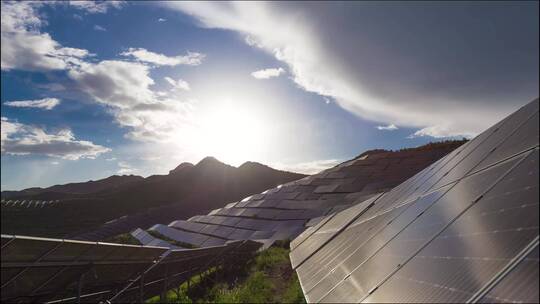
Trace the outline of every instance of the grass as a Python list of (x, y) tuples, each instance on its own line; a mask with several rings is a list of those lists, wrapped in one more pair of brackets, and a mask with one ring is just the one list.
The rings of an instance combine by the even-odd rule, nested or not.
[[(290, 267), (288, 243), (281, 242), (257, 254), (243, 266), (234, 270), (228, 269), (212, 269), (209, 274), (202, 276), (194, 276), (191, 281), (190, 289), (185, 282), (175, 290), (171, 290), (167, 293), (165, 302), (170, 303), (295, 303), (306, 303), (296, 274)], [(148, 300), (147, 303), (160, 303), (159, 295)]]

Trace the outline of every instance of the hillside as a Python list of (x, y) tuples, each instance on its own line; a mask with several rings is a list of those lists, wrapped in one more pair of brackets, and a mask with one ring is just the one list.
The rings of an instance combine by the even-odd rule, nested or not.
[(248, 163), (237, 168), (223, 163), (212, 157), (207, 157), (195, 165), (182, 164), (166, 175), (156, 175), (146, 178), (131, 176), (113, 177), (93, 182), (59, 185), (36, 191), (23, 190), (17, 193), (9, 193), (10, 200), (38, 200), (61, 199), (55, 206), (42, 208), (36, 207), (2, 206), (2, 233), (55, 237), (73, 236), (125, 215), (136, 214), (157, 208), (166, 207), (163, 211), (155, 214), (158, 222), (187, 217), (197, 214), (205, 213), (214, 208), (221, 207), (224, 203), (240, 199), (254, 193), (260, 192), (278, 185), (304, 177), (304, 175), (276, 170), (260, 164)]
[(123, 185), (144, 180), (144, 178), (140, 176), (130, 175), (121, 175), (123, 176), (114, 175), (100, 180), (75, 183), (70, 183), (62, 185), (56, 185), (45, 188), (35, 187), (26, 189), (19, 191), (2, 191), (1, 194), (2, 199), (25, 198), (29, 198), (38, 197), (42, 199), (54, 199), (67, 197), (71, 194), (89, 194), (109, 189), (113, 189), (122, 185)]

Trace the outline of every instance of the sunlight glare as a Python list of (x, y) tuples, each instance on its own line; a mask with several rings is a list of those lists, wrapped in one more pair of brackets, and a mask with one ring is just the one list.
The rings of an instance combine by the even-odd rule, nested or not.
[(202, 122), (200, 144), (201, 154), (213, 156), (219, 160), (229, 164), (237, 166), (247, 161), (252, 161), (264, 159), (265, 143), (264, 138), (268, 131), (268, 127), (263, 118), (257, 111), (244, 107), (234, 106), (231, 104), (224, 104), (209, 111), (204, 117)]

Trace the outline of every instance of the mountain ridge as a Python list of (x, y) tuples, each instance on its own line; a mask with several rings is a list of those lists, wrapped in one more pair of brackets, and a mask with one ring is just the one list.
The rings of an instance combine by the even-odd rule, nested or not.
[[(164, 212), (152, 212), (155, 222), (165, 222), (177, 218), (185, 218), (220, 207), (227, 202), (238, 200), (281, 184), (302, 178), (307, 175), (277, 170), (263, 165), (247, 165), (241, 168), (228, 165), (212, 157), (207, 157), (195, 165), (182, 163), (165, 175), (153, 175), (145, 178), (136, 176), (128, 177), (111, 177), (102, 180), (53, 186), (39, 191), (35, 189), (30, 192), (26, 189), (15, 193), (7, 193), (11, 200), (41, 201), (60, 200), (54, 206), (45, 208), (8, 204), (2, 204), (2, 233), (53, 237), (69, 237), (92, 230), (109, 221), (120, 217), (144, 213), (149, 209), (162, 210)], [(80, 193), (69, 189), (72, 185), (94, 186), (97, 182), (100, 186), (93, 192)], [(104, 181), (128, 181), (130, 182), (113, 183), (108, 187), (103, 186)]]
[(49, 196), (53, 193), (72, 194), (89, 194), (102, 191), (106, 191), (111, 188), (117, 187), (134, 182), (138, 182), (146, 180), (159, 179), (168, 176), (180, 173), (195, 167), (202, 168), (209, 168), (213, 166), (218, 167), (228, 167), (243, 170), (250, 168), (254, 170), (258, 169), (271, 170), (302, 175), (304, 174), (275, 169), (261, 163), (248, 161), (237, 167), (232, 166), (220, 161), (212, 156), (207, 156), (202, 159), (195, 165), (189, 162), (182, 162), (167, 174), (161, 175), (151, 175), (146, 178), (138, 175), (112, 175), (102, 179), (79, 182), (72, 182), (64, 184), (58, 184), (47, 187), (32, 187), (19, 190), (7, 190), (1, 191), (1, 199), (8, 199), (48, 194)]

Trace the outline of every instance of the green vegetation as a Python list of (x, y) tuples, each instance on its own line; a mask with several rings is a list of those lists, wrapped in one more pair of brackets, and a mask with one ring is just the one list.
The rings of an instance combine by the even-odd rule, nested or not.
[(141, 243), (134, 237), (129, 233), (125, 233), (123, 234), (117, 235), (109, 238), (104, 241), (106, 242), (122, 244), (137, 245), (141, 245)]
[[(192, 278), (189, 288), (187, 282), (175, 289), (168, 292), (163, 302), (170, 303), (297, 303), (306, 303), (296, 274), (290, 267), (288, 242), (280, 242), (256, 255), (242, 267), (233, 270), (229, 269), (215, 268), (201, 276), (197, 275)], [(147, 303), (161, 303), (159, 296), (148, 299)]]
[(174, 245), (184, 248), (189, 248), (193, 249), (194, 248), (198, 248), (195, 245), (179, 241), (169, 238), (166, 236), (158, 232), (150, 230), (147, 230), (147, 232), (151, 235), (155, 237), (163, 240), (166, 241), (171, 244)]

